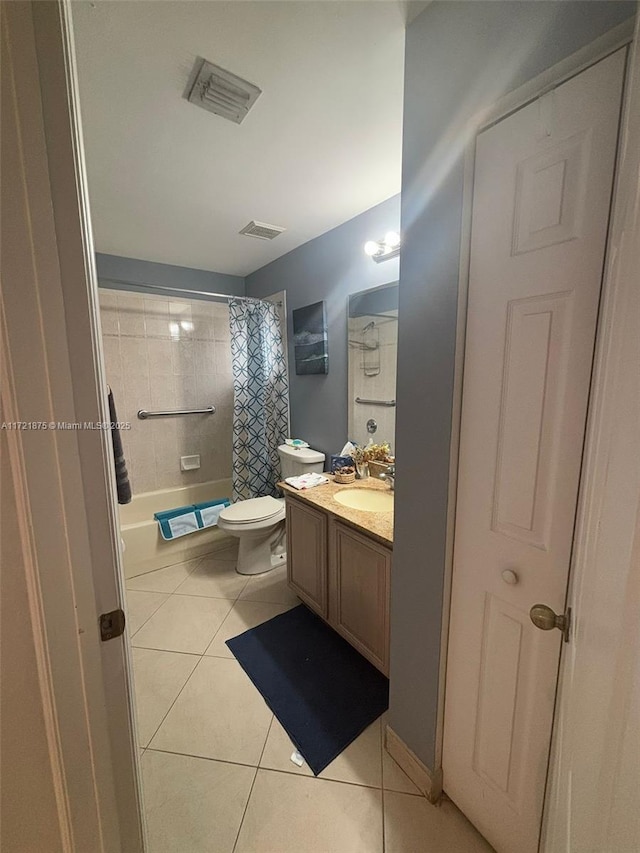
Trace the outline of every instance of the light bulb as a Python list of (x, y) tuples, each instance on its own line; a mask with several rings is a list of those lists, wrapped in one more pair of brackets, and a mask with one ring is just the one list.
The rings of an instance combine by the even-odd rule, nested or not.
[(380, 251), (380, 247), (378, 243), (374, 241), (367, 241), (364, 246), (364, 252), (369, 256), (374, 256)]
[(401, 241), (400, 235), (396, 232), (392, 231), (388, 231), (385, 236), (384, 241), (387, 246), (392, 249), (399, 246)]

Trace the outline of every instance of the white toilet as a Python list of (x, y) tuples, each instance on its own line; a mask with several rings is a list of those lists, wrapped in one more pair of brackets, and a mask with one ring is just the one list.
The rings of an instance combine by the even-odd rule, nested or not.
[[(236, 571), (241, 574), (248, 575), (264, 573), (286, 562), (285, 527), (285, 500), (267, 496), (236, 502), (222, 511), (218, 519), (218, 528), (239, 538), (239, 549)], [(325, 455), (310, 448), (295, 449), (286, 445), (280, 445), (278, 449), (281, 465), (281, 479), (313, 472), (322, 473), (324, 465)]]

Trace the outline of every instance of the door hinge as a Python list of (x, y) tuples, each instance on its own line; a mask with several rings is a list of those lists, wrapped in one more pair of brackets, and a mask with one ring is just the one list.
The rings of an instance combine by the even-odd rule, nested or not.
[(124, 632), (126, 620), (125, 615), (122, 609), (119, 608), (100, 615), (99, 620), (101, 640), (106, 641), (121, 636)]

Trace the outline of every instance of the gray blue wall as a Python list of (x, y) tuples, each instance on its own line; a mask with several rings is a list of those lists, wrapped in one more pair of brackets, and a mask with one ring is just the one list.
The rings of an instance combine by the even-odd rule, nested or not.
[[(96, 260), (99, 285), (139, 292), (150, 292), (149, 288), (135, 287), (136, 283), (148, 284), (207, 292), (218, 292), (237, 296), (245, 294), (245, 283), (244, 278), (237, 276), (111, 255), (96, 253)], [(116, 283), (112, 280), (128, 283)]]
[(390, 722), (394, 729), (428, 767), (434, 768), (442, 606), (457, 295), (462, 214), (464, 123), (481, 108), (561, 60), (633, 14), (635, 4), (615, 2), (433, 2), (409, 25), (406, 36), (402, 197), (402, 254), (401, 258), (396, 442), (398, 450), (394, 560), (392, 581), (391, 694)]
[[(347, 403), (347, 301), (349, 294), (399, 279), (397, 258), (378, 264), (364, 254), (363, 248), (365, 241), (383, 238), (387, 230), (399, 230), (400, 212), (400, 197), (395, 196), (319, 237), (312, 240), (246, 277), (246, 294), (255, 297), (264, 297), (284, 289), (287, 296), (290, 381), (291, 425), (293, 435), (307, 441), (315, 448), (328, 454), (340, 451), (347, 437), (348, 408)], [(326, 300), (328, 326), (329, 374), (315, 376), (295, 376), (291, 310), (321, 300)]]

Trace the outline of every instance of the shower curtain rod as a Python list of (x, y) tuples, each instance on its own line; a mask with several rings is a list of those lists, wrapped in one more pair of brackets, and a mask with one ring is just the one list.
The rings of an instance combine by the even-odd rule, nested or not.
[[(235, 299), (245, 301), (272, 301), (267, 299), (260, 299), (252, 297), (238, 296), (227, 294), (179, 288), (175, 288), (140, 282), (134, 282), (112, 278), (102, 278), (98, 276), (99, 281), (104, 282), (110, 282), (114, 284), (125, 285), (130, 288), (135, 287), (164, 291), (183, 295), (188, 294), (203, 297), (222, 299)], [(279, 306), (283, 305), (281, 301), (271, 303)]]

